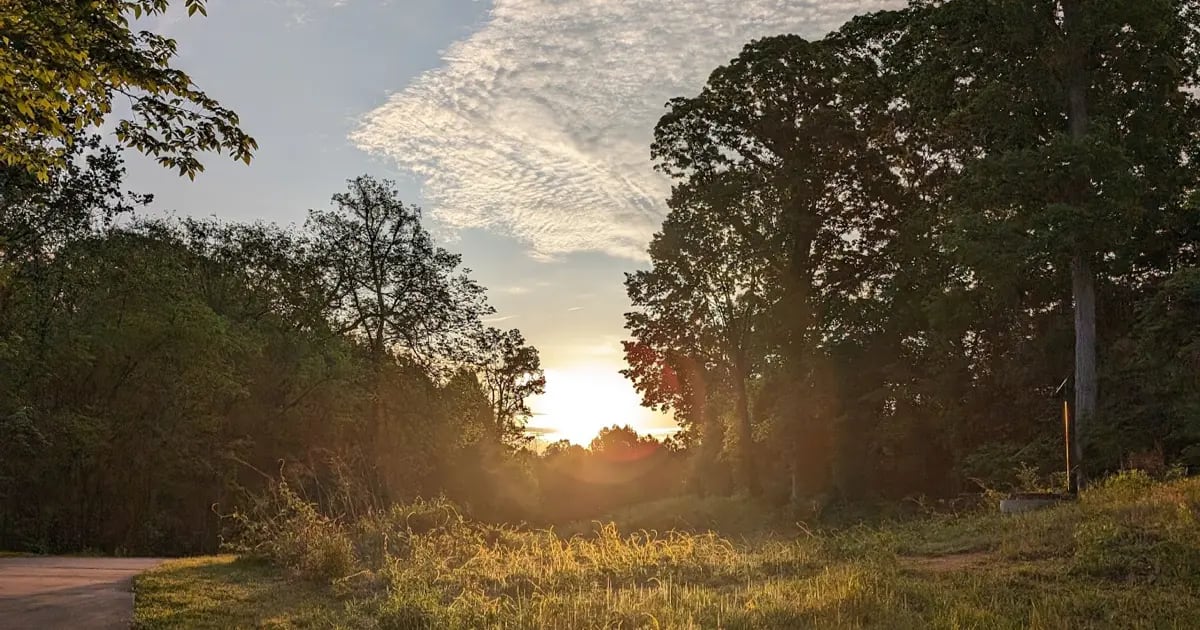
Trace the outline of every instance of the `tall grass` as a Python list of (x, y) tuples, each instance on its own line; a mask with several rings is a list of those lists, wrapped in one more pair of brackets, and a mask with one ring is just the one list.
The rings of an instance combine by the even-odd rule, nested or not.
[[(404, 628), (607, 628), (990, 627), (1200, 627), (1200, 614), (1193, 594), (1200, 585), (1200, 479), (1156, 484), (1143, 476), (1126, 475), (1097, 486), (1075, 502), (1040, 512), (1010, 516), (987, 512), (826, 531), (797, 529), (768, 535), (727, 537), (714, 532), (631, 529), (614, 522), (593, 525), (586, 534), (520, 530), (471, 522), (445, 501), (420, 502), (374, 513), (353, 523), (324, 519), (291, 506), (243, 550), (266, 557), (304, 578), (329, 583), (346, 604), (341, 616), (353, 627)], [(648, 523), (662, 505), (631, 515), (634, 523)], [(687, 506), (677, 503), (671, 511), (681, 515)], [(694, 511), (704, 514), (713, 507), (700, 505)], [(261, 535), (272, 530), (269, 543)]]

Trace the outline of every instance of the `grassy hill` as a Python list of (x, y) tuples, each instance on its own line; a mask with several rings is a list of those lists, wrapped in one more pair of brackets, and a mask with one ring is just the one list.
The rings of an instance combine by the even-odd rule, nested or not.
[[(565, 537), (551, 532), (523, 532), (470, 524), (442, 505), (427, 504), (346, 526), (303, 515), (265, 553), (274, 563), (225, 556), (175, 561), (136, 580), (136, 627), (553, 628), (855, 628), (1199, 628), (1200, 624), (1200, 478), (1154, 483), (1141, 474), (1126, 474), (1089, 489), (1076, 502), (1029, 514), (1002, 515), (990, 510), (958, 515), (931, 515), (902, 522), (824, 530), (795, 525), (792, 533), (744, 534), (731, 539), (715, 533), (627, 532), (607, 523), (588, 536)], [(683, 501), (670, 511), (674, 523), (689, 522)], [(720, 525), (712, 504), (700, 506), (701, 519)], [(740, 523), (746, 515), (729, 504)]]

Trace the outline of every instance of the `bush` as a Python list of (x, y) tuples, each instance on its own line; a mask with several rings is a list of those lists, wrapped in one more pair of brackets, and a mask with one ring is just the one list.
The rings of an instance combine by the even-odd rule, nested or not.
[(1138, 469), (1121, 471), (1102, 480), (1089, 489), (1089, 493), (1094, 500), (1126, 500), (1135, 499), (1155, 485), (1154, 479), (1145, 471)]
[(320, 513), (313, 504), (305, 500), (293, 491), (285, 481), (275, 484), (246, 511), (236, 512), (228, 517), (234, 524), (233, 542), (226, 547), (248, 557), (264, 559), (291, 570), (307, 579), (330, 581), (347, 576), (354, 572), (357, 565), (355, 550), (345, 527), (339, 522)]
[(380, 568), (384, 559), (392, 556), (406, 558), (410, 556), (413, 537), (434, 532), (454, 532), (464, 530), (466, 526), (465, 520), (456, 505), (443, 498), (432, 500), (418, 499), (410, 504), (397, 504), (388, 509), (372, 512), (361, 518), (353, 525), (351, 533), (358, 556), (364, 559), (374, 569)]

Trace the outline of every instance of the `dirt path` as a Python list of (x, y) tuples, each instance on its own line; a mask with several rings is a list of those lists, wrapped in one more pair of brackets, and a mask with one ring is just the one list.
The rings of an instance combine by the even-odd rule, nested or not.
[(0, 627), (13, 630), (66, 628), (79, 629), (127, 629), (131, 622), (133, 598), (131, 587), (132, 577), (163, 562), (158, 559), (39, 557), (0, 558)]

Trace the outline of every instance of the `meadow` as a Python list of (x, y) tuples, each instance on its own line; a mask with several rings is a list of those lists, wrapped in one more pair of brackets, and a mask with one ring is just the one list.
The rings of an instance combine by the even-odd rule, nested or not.
[[(581, 525), (578, 532), (532, 531), (471, 522), (446, 501), (420, 502), (346, 522), (325, 518), (285, 491), (273, 516), (242, 529), (241, 554), (178, 560), (136, 580), (136, 627), (409, 628), (981, 628), (1200, 627), (1195, 591), (1200, 582), (1200, 479), (1154, 481), (1140, 473), (1124, 473), (1088, 489), (1075, 501), (1037, 512), (1005, 516), (986, 504), (961, 513), (931, 511), (905, 518), (837, 526), (796, 522), (733, 499), (674, 499), (629, 510), (610, 521)], [(668, 529), (656, 530), (647, 525), (656, 518)], [(758, 532), (746, 527), (757, 519)]]

